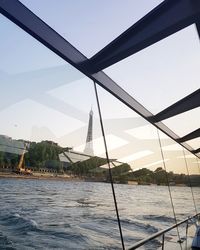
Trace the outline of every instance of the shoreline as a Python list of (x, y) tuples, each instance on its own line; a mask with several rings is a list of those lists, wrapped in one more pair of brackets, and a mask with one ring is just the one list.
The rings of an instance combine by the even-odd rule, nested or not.
[(48, 180), (65, 181), (76, 181), (83, 182), (86, 180), (77, 177), (63, 176), (58, 176), (42, 175), (18, 175), (20, 174), (10, 173), (0, 172), (0, 179), (7, 179), (5, 178), (14, 179), (25, 179), (42, 180)]
[[(16, 179), (21, 180), (19, 179), (32, 180), (36, 180), (57, 181), (76, 182), (90, 182), (109, 183), (102, 180), (95, 180), (90, 178), (76, 177), (71, 176), (67, 175), (62, 175), (44, 174), (38, 173), (36, 172), (31, 175), (22, 175), (11, 172), (1, 172), (0, 170), (0, 179)], [(117, 184), (127, 185), (134, 186), (148, 186), (167, 186), (165, 185), (161, 185), (149, 184), (145, 184), (133, 183), (135, 184), (127, 183), (114, 183)], [(187, 187), (187, 185), (183, 184), (177, 184), (173, 186), (180, 187)], [(192, 186), (195, 187), (200, 187), (200, 186)]]

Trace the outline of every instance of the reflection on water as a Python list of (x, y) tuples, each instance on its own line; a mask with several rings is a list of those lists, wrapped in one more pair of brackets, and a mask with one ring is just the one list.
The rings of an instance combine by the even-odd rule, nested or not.
[[(102, 183), (73, 182), (53, 181), (1, 179), (0, 202), (0, 249), (108, 249), (121, 249), (121, 245), (112, 196), (111, 191), (110, 184)], [(139, 186), (115, 185), (125, 244), (129, 246), (137, 241), (162, 229), (174, 223), (169, 200), (167, 187), (151, 186)], [(173, 194), (176, 201), (177, 215), (179, 219), (184, 218), (190, 214), (194, 214), (194, 209), (190, 197), (190, 189), (186, 187), (174, 187)], [(154, 241), (152, 249), (156, 249), (159, 245), (159, 241)], [(194, 191), (199, 192), (198, 188)]]

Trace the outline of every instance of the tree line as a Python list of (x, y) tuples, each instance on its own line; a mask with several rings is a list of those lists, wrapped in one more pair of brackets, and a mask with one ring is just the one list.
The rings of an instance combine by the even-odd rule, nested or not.
[[(71, 163), (66, 164), (59, 161), (59, 154), (60, 154), (68, 150), (70, 148), (64, 148), (53, 142), (49, 141), (43, 141), (38, 143), (34, 142), (30, 142), (29, 148), (25, 154), (24, 161), (24, 166), (32, 169), (36, 171), (43, 168), (55, 171), (59, 173), (65, 173), (72, 174), (77, 176), (82, 177), (103, 181), (110, 181), (110, 174), (108, 168), (101, 168), (100, 166), (107, 164), (107, 159), (95, 156), (87, 160), (81, 162)], [(190, 176), (190, 178), (184, 174), (176, 174), (171, 171), (167, 173), (163, 168), (159, 167), (154, 172), (149, 169), (144, 168), (133, 172), (129, 164), (122, 163), (117, 166), (113, 167), (113, 163), (110, 163), (112, 176), (114, 182), (119, 183), (127, 183), (130, 181), (134, 181), (139, 183), (137, 184), (150, 184), (165, 185), (182, 184), (189, 185), (191, 181), (191, 183), (197, 185), (200, 183), (199, 176)], [(17, 167), (21, 156), (19, 155), (13, 154), (6, 152), (0, 152), (0, 167), (5, 166), (13, 169)]]

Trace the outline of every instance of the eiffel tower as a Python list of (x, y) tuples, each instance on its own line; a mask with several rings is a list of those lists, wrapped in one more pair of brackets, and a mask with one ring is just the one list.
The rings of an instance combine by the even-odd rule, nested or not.
[(93, 137), (93, 112), (91, 108), (89, 115), (89, 117), (88, 130), (86, 140), (86, 144), (85, 146), (84, 153), (88, 155), (92, 155), (92, 156), (94, 155), (93, 146), (93, 141), (92, 143)]

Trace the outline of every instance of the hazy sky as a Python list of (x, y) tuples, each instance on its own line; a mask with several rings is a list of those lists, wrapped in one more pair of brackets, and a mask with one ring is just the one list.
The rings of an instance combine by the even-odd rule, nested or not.
[(123, 1), (119, 0), (88, 0), (84, 1), (80, 0), (74, 1), (59, 0), (59, 5), (57, 0), (48, 1), (50, 0), (20, 0), (25, 5), (57, 31), (84, 54), (89, 57), (96, 53), (133, 24), (161, 2), (161, 0), (153, 0), (149, 1), (145, 0), (136, 1), (130, 0)]
[[(38, 141), (50, 138), (63, 146), (72, 146), (78, 150), (83, 150), (87, 131), (88, 114), (92, 106), (94, 113), (94, 150), (97, 155), (102, 155), (104, 150), (98, 118), (98, 115), (92, 81), (86, 77), (5, 18), (0, 16), (1, 45), (0, 50), (2, 60), (0, 62), (0, 114), (1, 118), (0, 129), (0, 134), (6, 134), (15, 138), (21, 138)], [(195, 28), (192, 26), (105, 70), (115, 81), (128, 91), (138, 100), (151, 111), (155, 113), (182, 97), (199, 88), (198, 78), (199, 74), (199, 43)], [(23, 0), (22, 2), (59, 32), (70, 42), (82, 52), (89, 57), (91, 56), (162, 1), (148, 1), (144, 0), (136, 1), (81, 1), (77, 4), (72, 1), (54, 1)], [(136, 114), (102, 89), (98, 87), (107, 137), (110, 157), (132, 163), (133, 168), (147, 166), (154, 169), (163, 164), (162, 163), (156, 130)], [(173, 149), (174, 142), (162, 135), (163, 148), (165, 152), (166, 166), (177, 171), (184, 165), (183, 154), (177, 149)], [(185, 134), (191, 125), (199, 126), (200, 119), (199, 109), (195, 109), (195, 116), (191, 117), (189, 124), (185, 124), (182, 119), (175, 119), (166, 122), (169, 126), (174, 126), (175, 130), (182, 124), (180, 131), (174, 132)], [(197, 170), (197, 162), (192, 158), (188, 158), (193, 165)], [(193, 146), (198, 147), (200, 141), (195, 141)]]

